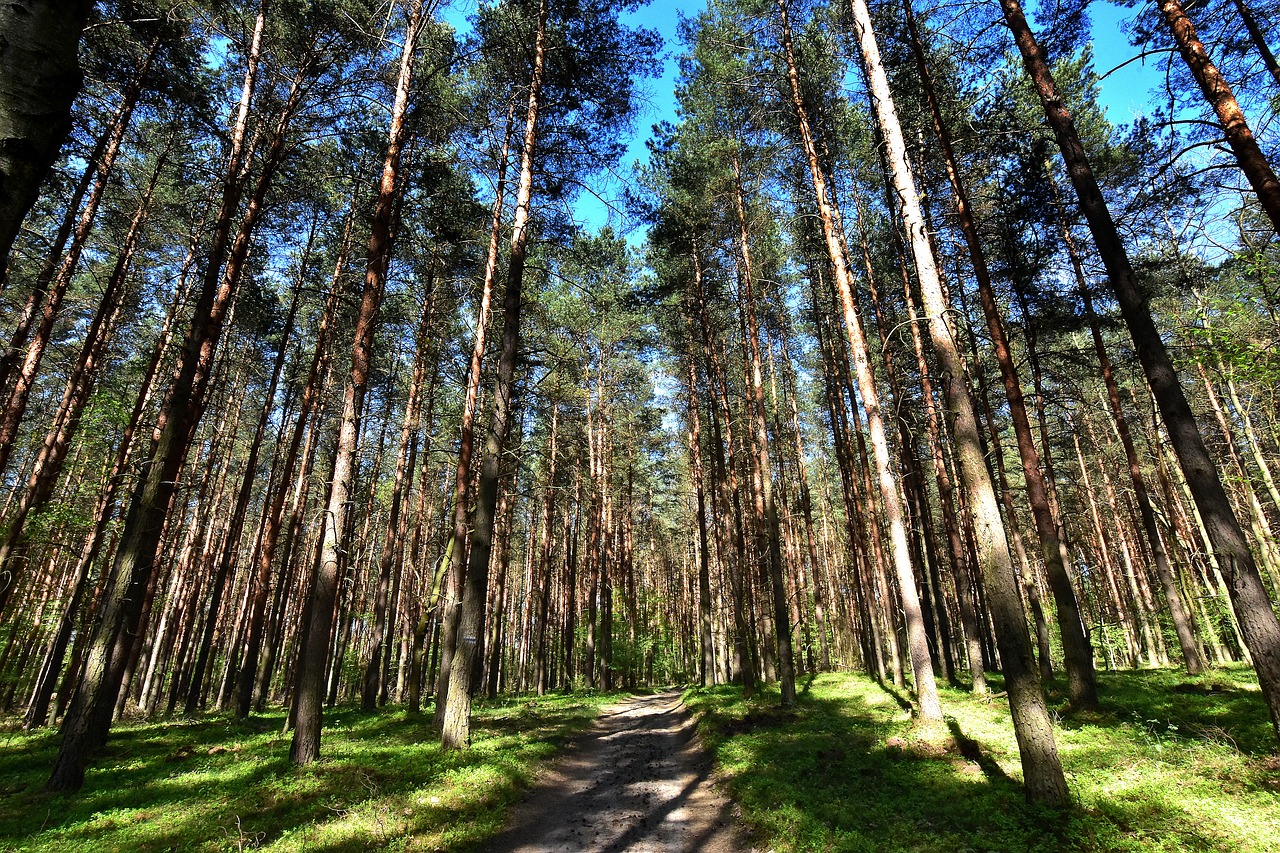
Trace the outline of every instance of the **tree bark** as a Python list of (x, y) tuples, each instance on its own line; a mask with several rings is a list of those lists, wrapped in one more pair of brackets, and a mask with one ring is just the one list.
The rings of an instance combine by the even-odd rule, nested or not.
[(916, 270), (933, 347), (942, 369), (944, 398), (953, 413), (957, 456), (975, 527), (984, 580), (992, 610), (1029, 799), (1053, 806), (1067, 806), (1069, 797), (1040, 681), (1036, 672), (1011, 559), (992, 482), (983, 458), (975, 411), (958, 348), (946, 318), (947, 305), (928, 237), (893, 100), (865, 0), (851, 0), (854, 22), (869, 79), (874, 110), (885, 141), (891, 172)]
[(443, 749), (462, 749), (469, 745), (471, 701), (474, 684), (474, 666), (484, 626), (484, 606), (487, 594), (489, 565), (502, 459), (513, 417), (515, 369), (519, 354), (523, 280), (529, 240), (529, 216), (532, 192), (538, 117), (541, 104), (546, 52), (546, 35), (549, 13), (549, 0), (540, 0), (533, 46), (533, 61), (525, 125), (521, 148), (521, 163), (503, 303), (504, 323), (493, 393), (493, 409), (482, 460), (474, 528), (471, 537), (459, 624), (459, 634), (450, 671), (441, 736)]
[(78, 48), (82, 31), (92, 4), (89, 0), (13, 0), (0, 9), (0, 113), (0, 245), (0, 267), (7, 266), (12, 246), (27, 212), (37, 198), (39, 189), (72, 125), (70, 108), (83, 83), (78, 61)]
[(1275, 230), (1280, 234), (1280, 181), (1256, 140), (1229, 84), (1211, 60), (1180, 0), (1157, 0), (1157, 5), (1180, 53), (1212, 109), (1239, 165)]
[(307, 597), (310, 611), (300, 639), (293, 709), (295, 724), (289, 758), (295, 764), (309, 764), (319, 757), (325, 675), (341, 568), (350, 545), (346, 532), (365, 392), (371, 368), (372, 347), (391, 254), (391, 232), (397, 195), (401, 190), (401, 154), (407, 134), (406, 118), (417, 40), (423, 25), (423, 0), (412, 0), (404, 38), (387, 144), (367, 254), (367, 266), (354, 335), (350, 373), (346, 385), (335, 455), (331, 490), (324, 518), (317, 570)]
[(1146, 376), (1170, 436), (1170, 440), (1227, 581), (1232, 606), (1253, 657), (1262, 692), (1270, 712), (1275, 734), (1280, 741), (1280, 626), (1240, 524), (1227, 497), (1215, 463), (1210, 456), (1139, 284), (1071, 117), (1057, 89), (1048, 64), (1027, 23), (1018, 0), (1001, 0), (1002, 8), (1061, 149), (1070, 176)]

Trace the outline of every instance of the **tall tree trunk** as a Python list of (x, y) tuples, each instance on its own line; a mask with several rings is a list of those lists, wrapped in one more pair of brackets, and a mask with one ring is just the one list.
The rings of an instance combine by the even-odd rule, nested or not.
[(901, 498), (895, 479), (876, 386), (869, 359), (869, 349), (854, 298), (852, 280), (837, 231), (835, 211), (827, 190), (827, 183), (811, 134), (807, 108), (802, 94), (799, 73), (792, 47), (786, 0), (779, 0), (784, 53), (786, 57), (792, 105), (797, 117), (802, 142), (808, 162), (825, 245), (835, 276), (835, 282), (852, 351), (854, 369), (863, 406), (867, 414), (879, 490), (889, 528), (890, 548), (907, 626), (910, 655), (921, 719), (941, 722), (942, 716), (923, 618), (912, 566)]
[(461, 418), (458, 460), (455, 479), (453, 540), (455, 544), (446, 580), (445, 595), (442, 606), (441, 648), (442, 652), (440, 671), (437, 677), (434, 723), (438, 729), (443, 725), (451, 668), (456, 647), (456, 634), (459, 622), (470, 521), (472, 462), (474, 451), (474, 420), (481, 380), (487, 330), (489, 325), (493, 290), (496, 279), (504, 211), (509, 148), (514, 126), (514, 102), (508, 112), (503, 144), (500, 155), (483, 284), (480, 297), (475, 338), (468, 371), (466, 391)]
[(1020, 382), (967, 192), (952, 145), (949, 129), (944, 121), (926, 61), (923, 44), (912, 13), (910, 0), (903, 0), (907, 25), (918, 70), (953, 193), (958, 220), (978, 287), (980, 299), (1009, 406), (1009, 412), (1023, 470), (1030, 505), (1050, 587), (1054, 595), (1072, 706), (1080, 710), (1096, 709), (1098, 700), (1092, 653), (1080, 614), (1079, 605), (1068, 574), (1058, 533), (1058, 525), (1051, 508), (1044, 474), (1034, 439)]
[(735, 155), (732, 162), (734, 176), (739, 248), (741, 259), (739, 282), (742, 289), (741, 307), (744, 321), (750, 379), (750, 406), (754, 452), (753, 460), (756, 510), (765, 544), (761, 558), (766, 567), (772, 593), (773, 617), (778, 659), (781, 701), (783, 707), (794, 705), (796, 696), (794, 656), (782, 562), (779, 518), (775, 499), (763, 386), (763, 379), (753, 281), (754, 269), (751, 254), (740, 163)]
[[(687, 357), (688, 389), (688, 445), (690, 457), (690, 474), (695, 491), (698, 532), (698, 616), (701, 653), (699, 672), (699, 684), (704, 687), (715, 683), (715, 652), (712, 634), (712, 606), (710, 582), (710, 566), (708, 546), (706, 500), (704, 490), (704, 475), (701, 451), (701, 427), (697, 389), (697, 374), (693, 355), (691, 351)], [(689, 320), (690, 349), (692, 349), (692, 320)], [(686, 316), (691, 316), (692, 310), (686, 310)]]
[[(218, 343), (231, 305), (238, 274), (221, 274), (233, 220), (244, 187), (241, 170), (249, 108), (256, 83), (265, 17), (265, 0), (257, 15), (239, 106), (230, 141), (222, 202), (192, 318), (157, 425), (151, 454), (134, 489), (82, 675), (62, 728), (63, 742), (47, 787), (51, 790), (77, 790), (82, 784), (88, 753), (105, 742), (120, 684), (112, 675), (122, 670), (118, 663), (136, 633), (145, 603), (144, 595), (154, 568), (171, 500), (204, 407)], [(282, 135), (287, 120), (278, 129)]]
[(998, 641), (1029, 799), (1049, 805), (1067, 806), (1069, 796), (1033, 655), (995, 492), (983, 457), (974, 406), (959, 351), (946, 317), (947, 304), (926, 230), (903, 136), (865, 0), (850, 0), (855, 24), (869, 80), (874, 110), (884, 138), (892, 176), (915, 265), (932, 343), (944, 377), (943, 389), (948, 408), (953, 412), (957, 456), (973, 519), (986, 588), (996, 624)]
[(310, 611), (300, 639), (293, 708), (295, 723), (289, 758), (294, 764), (307, 764), (319, 758), (325, 678), (340, 573), (347, 544), (346, 531), (364, 398), (371, 367), (373, 340), (392, 250), (391, 233), (397, 195), (402, 189), (400, 178), (401, 154), (407, 132), (406, 119), (417, 41), (423, 27), (423, 0), (413, 0), (409, 10), (378, 196), (373, 217), (367, 253), (367, 267), (354, 336), (350, 374), (345, 389), (330, 493), (323, 523), (317, 570), (307, 597)]
[(1070, 114), (1058, 92), (1047, 61), (1027, 23), (1018, 0), (1001, 0), (1001, 5), (1057, 140), (1096, 246), (1117, 297), (1122, 314), (1167, 429), (1171, 443), (1225, 575), (1232, 606), (1253, 659), (1277, 739), (1280, 739), (1280, 626), (1247, 541), (1225, 491), (1216, 466), (1203, 441), (1199, 429), (1139, 284)]
[(460, 639), (454, 651), (441, 735), (442, 746), (447, 749), (461, 749), (469, 745), (471, 701), (474, 684), (474, 665), (484, 626), (484, 605), (487, 593), (489, 564), (502, 458), (513, 418), (515, 369), (519, 353), (523, 281), (529, 240), (529, 216), (532, 191), (538, 116), (541, 104), (546, 52), (546, 35), (549, 13), (549, 0), (540, 0), (533, 46), (533, 61), (525, 125), (521, 147), (521, 162), (503, 303), (504, 323), (493, 393), (493, 407), (481, 468), (478, 497), (459, 623)]
[(281, 540), (283, 513), (299, 464), (308, 455), (300, 451), (308, 424), (321, 396), (321, 385), (325, 378), (332, 328), (340, 298), (340, 279), (347, 265), (354, 214), (354, 204), (348, 211), (338, 247), (338, 256), (330, 283), (330, 287), (315, 336), (315, 344), (297, 415), (276, 490), (271, 495), (264, 510), (265, 521), (259, 546), (245, 644), (245, 653), (237, 686), (236, 715), (241, 718), (248, 717), (252, 705), (265, 626), (271, 575)]
[(373, 611), (374, 623), (370, 634), (368, 658), (365, 662), (361, 693), (361, 705), (366, 710), (373, 710), (384, 687), (382, 679), (384, 656), (390, 657), (386, 644), (388, 632), (388, 599), (393, 583), (393, 574), (400, 546), (403, 542), (405, 530), (402, 506), (406, 491), (411, 488), (416, 459), (414, 455), (420, 393), (428, 347), (427, 335), (434, 315), (434, 293), (426, 293), (419, 323), (417, 346), (404, 415), (383, 544), (379, 560), (379, 571)]
[(1210, 58), (1180, 0), (1157, 0), (1157, 5), (1180, 53), (1216, 116), (1220, 127), (1240, 167), (1276, 231), (1280, 235), (1280, 181), (1256, 140), (1229, 84)]

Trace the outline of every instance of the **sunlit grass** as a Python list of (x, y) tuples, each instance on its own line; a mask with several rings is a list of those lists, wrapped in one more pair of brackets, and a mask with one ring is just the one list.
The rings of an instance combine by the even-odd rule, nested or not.
[(440, 750), (428, 712), (414, 718), (394, 709), (369, 713), (343, 707), (327, 714), (320, 762), (298, 769), (288, 763), (289, 735), (282, 733), (283, 713), (274, 712), (240, 723), (224, 716), (118, 726), (104, 751), (92, 762), (81, 793), (55, 796), (42, 790), (59, 744), (56, 732), (0, 731), (0, 851), (211, 851), (256, 849), (272, 851), (463, 850), (501, 831), (508, 807), (530, 781), (538, 762), (551, 756), (568, 736), (585, 728), (616, 695), (578, 694), (476, 703), (472, 750), (450, 753)]
[(820, 675), (803, 694), (795, 712), (780, 711), (774, 693), (745, 702), (733, 687), (689, 691), (687, 699), (703, 716), (700, 728), (763, 848), (780, 851), (1020, 851), (1226, 851), (1248, 853), (1280, 850), (1280, 766), (1265, 707), (1249, 671), (1234, 668), (1194, 679), (1169, 670), (1101, 674), (1102, 713), (1060, 717), (1056, 733), (1075, 804), (1067, 813), (1057, 813), (1026, 804), (1020, 785), (1021, 768), (1005, 699), (980, 699), (956, 690), (942, 691), (953, 740), (941, 744), (916, 738), (909, 716), (893, 695), (862, 675)]

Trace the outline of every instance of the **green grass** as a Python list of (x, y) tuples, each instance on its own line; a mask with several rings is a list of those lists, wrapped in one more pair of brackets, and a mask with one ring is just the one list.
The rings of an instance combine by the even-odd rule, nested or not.
[(1061, 719), (1056, 731), (1075, 806), (1059, 813), (1026, 804), (1020, 785), (1021, 771), (1005, 698), (986, 700), (944, 689), (942, 699), (953, 739), (944, 744), (917, 739), (897, 697), (862, 675), (820, 675), (802, 694), (795, 711), (781, 711), (774, 693), (744, 701), (738, 688), (726, 687), (690, 691), (685, 698), (702, 716), (699, 729), (763, 848), (785, 853), (792, 851), (1045, 851), (1216, 851), (1242, 853), (1280, 851), (1280, 766), (1265, 707), (1250, 672), (1232, 668), (1196, 680), (1169, 670), (1100, 674), (1102, 713)]
[(413, 719), (398, 711), (364, 712), (346, 707), (326, 713), (321, 762), (299, 769), (288, 763), (289, 736), (281, 733), (283, 714), (269, 713), (242, 723), (222, 717), (117, 726), (104, 750), (91, 764), (84, 788), (76, 795), (52, 795), (42, 790), (59, 743), (55, 732), (0, 732), (0, 851), (215, 851), (253, 849), (272, 851), (452, 850), (469, 847), (501, 831), (509, 807), (528, 783), (538, 762), (550, 756), (570, 735), (587, 727), (602, 706), (618, 699), (618, 695), (575, 695), (509, 699), (476, 705), (472, 750), (449, 753), (441, 750), (430, 726), (430, 712)]

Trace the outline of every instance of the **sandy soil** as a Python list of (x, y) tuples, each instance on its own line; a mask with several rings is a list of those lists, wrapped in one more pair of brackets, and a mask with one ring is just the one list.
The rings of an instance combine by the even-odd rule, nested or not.
[(574, 742), (562, 757), (552, 764), (513, 815), (507, 829), (484, 849), (490, 853), (545, 853), (578, 851), (596, 853), (747, 853), (753, 849), (736, 821), (732, 804), (711, 782), (711, 761), (695, 738), (692, 718), (676, 691), (631, 699), (605, 710), (591, 732)]

